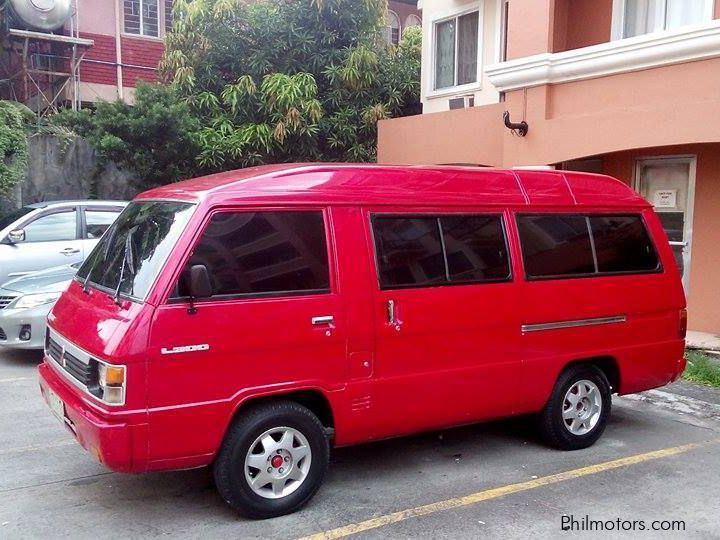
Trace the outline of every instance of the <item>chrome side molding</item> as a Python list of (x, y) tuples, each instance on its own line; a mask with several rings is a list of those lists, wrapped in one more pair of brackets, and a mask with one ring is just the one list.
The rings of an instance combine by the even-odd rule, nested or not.
[(628, 319), (623, 315), (613, 316), (592, 318), (552, 322), (528, 324), (521, 325), (521, 332), (524, 333), (571, 328), (589, 326), (625, 323)]

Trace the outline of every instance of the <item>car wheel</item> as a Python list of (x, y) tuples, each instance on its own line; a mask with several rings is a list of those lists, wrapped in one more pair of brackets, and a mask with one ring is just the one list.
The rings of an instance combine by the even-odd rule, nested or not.
[(576, 365), (564, 370), (556, 382), (550, 398), (540, 416), (540, 430), (545, 441), (550, 445), (563, 450), (575, 450), (589, 447), (597, 441), (604, 431), (611, 408), (611, 389), (605, 374), (595, 366), (587, 365)]
[(258, 406), (241, 413), (228, 431), (214, 465), (214, 476), (217, 489), (226, 502), (244, 516), (254, 519), (264, 519), (294, 512), (306, 504), (318, 490), (325, 476), (329, 459), (329, 443), (322, 423), (309, 409), (291, 401), (282, 401)]

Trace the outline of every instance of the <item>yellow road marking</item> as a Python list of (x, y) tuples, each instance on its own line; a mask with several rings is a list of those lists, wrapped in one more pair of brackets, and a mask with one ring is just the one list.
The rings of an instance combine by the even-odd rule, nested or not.
[(696, 443), (662, 449), (579, 468), (527, 481), (494, 488), (468, 495), (449, 499), (396, 512), (307, 536), (300, 540), (326, 540), (342, 538), (362, 532), (382, 527), (417, 517), (475, 504), (515, 493), (550, 485), (627, 466), (676, 455), (684, 453), (708, 444), (720, 442), (720, 439), (700, 443)]

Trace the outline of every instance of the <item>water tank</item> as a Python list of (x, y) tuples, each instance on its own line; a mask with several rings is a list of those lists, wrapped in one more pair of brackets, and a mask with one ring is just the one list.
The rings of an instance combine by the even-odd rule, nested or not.
[(50, 31), (56, 30), (62, 27), (72, 14), (72, 9), (71, 0), (8, 0), (7, 5), (9, 8), (12, 19), (12, 26), (31, 30)]

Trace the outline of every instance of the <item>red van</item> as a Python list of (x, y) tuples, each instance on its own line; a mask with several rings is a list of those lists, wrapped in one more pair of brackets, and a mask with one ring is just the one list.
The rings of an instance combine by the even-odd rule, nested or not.
[(541, 432), (549, 444), (567, 450), (589, 447), (602, 435), (610, 412), (612, 393), (627, 394), (667, 384), (682, 374), (686, 313), (680, 275), (660, 221), (648, 203), (618, 179), (570, 172), (493, 170), (452, 167), (398, 167), (330, 164), (268, 166), (224, 173), (154, 189), (138, 196), (105, 234), (51, 312), (39, 382), (47, 403), (83, 446), (111, 470), (137, 472), (213, 466), (218, 489), (227, 502), (247, 517), (264, 518), (295, 511), (313, 496), (325, 476), (330, 448), (520, 414), (538, 413)]

